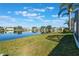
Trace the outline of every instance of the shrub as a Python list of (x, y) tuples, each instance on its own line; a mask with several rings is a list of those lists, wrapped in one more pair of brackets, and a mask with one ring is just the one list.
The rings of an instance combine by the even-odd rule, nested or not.
[(62, 31), (65, 33), (72, 32), (68, 29), (70, 28), (66, 28)]

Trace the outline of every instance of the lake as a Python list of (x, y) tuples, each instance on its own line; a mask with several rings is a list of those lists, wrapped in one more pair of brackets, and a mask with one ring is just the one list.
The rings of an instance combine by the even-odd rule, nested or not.
[(30, 32), (24, 32), (18, 33), (9, 32), (5, 33), (0, 33), (0, 41), (10, 40), (14, 40), (18, 38), (26, 37), (39, 34), (41, 33), (37, 32), (36, 33)]

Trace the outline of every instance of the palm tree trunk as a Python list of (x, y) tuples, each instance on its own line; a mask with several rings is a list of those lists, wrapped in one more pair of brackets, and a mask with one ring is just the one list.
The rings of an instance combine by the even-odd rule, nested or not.
[(71, 12), (69, 12), (69, 29), (72, 30), (71, 27)]

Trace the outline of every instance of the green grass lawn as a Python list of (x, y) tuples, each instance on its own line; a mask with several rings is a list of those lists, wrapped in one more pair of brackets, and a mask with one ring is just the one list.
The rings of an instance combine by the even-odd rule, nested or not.
[(0, 44), (0, 54), (6, 54), (14, 56), (26, 56), (24, 55), (29, 56), (44, 56), (51, 55), (49, 56), (54, 55), (79, 55), (79, 49), (76, 48), (73, 36), (72, 37), (72, 33), (50, 33), (48, 34), (43, 34), (32, 36), (21, 38), (15, 40), (1, 41)]

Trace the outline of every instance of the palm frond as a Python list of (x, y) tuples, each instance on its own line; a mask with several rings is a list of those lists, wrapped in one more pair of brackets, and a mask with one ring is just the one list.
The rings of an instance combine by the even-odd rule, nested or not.
[(68, 4), (69, 8), (72, 8), (73, 7), (73, 3), (69, 3), (71, 4)]
[(66, 15), (69, 15), (69, 13), (64, 13), (63, 12), (62, 17)]
[(79, 3), (75, 3), (72, 5), (76, 7), (77, 6), (79, 6)]
[(67, 10), (67, 8), (64, 8), (59, 11), (58, 15), (60, 18), (60, 16), (63, 11)]
[(69, 3), (63, 3), (60, 5), (60, 9), (65, 8), (63, 7), (69, 6)]
[(73, 12), (76, 12), (74, 11), (79, 10), (79, 4), (74, 4), (73, 7)]

